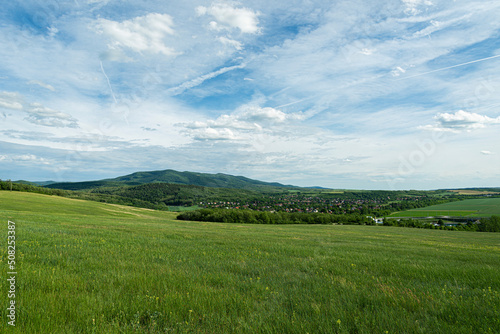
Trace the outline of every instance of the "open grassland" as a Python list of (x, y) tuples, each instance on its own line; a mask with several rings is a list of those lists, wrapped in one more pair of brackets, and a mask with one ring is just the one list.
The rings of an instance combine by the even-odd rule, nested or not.
[[(1, 333), (330, 333), (500, 333), (500, 234), (411, 229), (378, 226), (244, 225), (175, 221), (172, 213), (117, 206), (28, 193), (0, 192), (0, 218), (4, 235), (1, 251), (0, 311)], [(16, 328), (7, 328), (6, 310), (8, 301), (6, 228), (8, 218), (16, 223), (17, 261)]]
[(483, 199), (472, 199), (436, 205), (400, 212), (396, 212), (390, 215), (392, 216), (401, 217), (415, 217), (438, 216), (488, 217), (494, 215), (500, 215), (500, 198), (485, 198)]

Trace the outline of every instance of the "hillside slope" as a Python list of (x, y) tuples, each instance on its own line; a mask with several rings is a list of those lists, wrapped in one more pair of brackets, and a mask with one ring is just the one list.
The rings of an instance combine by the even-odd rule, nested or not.
[[(0, 322), (0, 333), (266, 333), (413, 333), (431, 332), (448, 333), (500, 333), (498, 310), (500, 306), (500, 251), (497, 234), (367, 226), (327, 225), (252, 225), (190, 222), (175, 220), (176, 214), (30, 193), (0, 191), (0, 212), (7, 237), (7, 225), (15, 227), (16, 255), (16, 330), (5, 321)], [(2, 291), (9, 291), (10, 282), (4, 279), (0, 283)], [(7, 239), (4, 241), (2, 257), (8, 258)], [(0, 313), (7, 320), (6, 306)], [(11, 300), (5, 292), (2, 301)]]

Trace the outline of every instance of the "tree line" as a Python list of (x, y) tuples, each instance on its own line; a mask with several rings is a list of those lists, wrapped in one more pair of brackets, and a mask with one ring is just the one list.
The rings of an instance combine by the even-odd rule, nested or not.
[[(182, 213), (177, 216), (178, 220), (228, 223), (245, 224), (331, 224), (354, 225), (376, 225), (372, 219), (362, 215), (356, 214), (347, 214), (337, 215), (320, 213), (276, 212), (258, 211), (238, 209), (200, 209), (193, 211), (187, 211)], [(442, 224), (439, 226), (423, 221), (411, 219), (403, 219), (399, 220), (391, 219), (384, 219), (383, 226), (390, 226), (420, 228), (455, 230), (486, 232), (500, 232), (500, 216), (493, 216), (489, 218), (482, 218), (480, 223), (472, 222), (455, 226), (446, 226)]]
[(463, 224), (447, 225), (440, 219), (437, 225), (436, 224), (425, 221), (408, 218), (409, 219), (384, 219), (383, 226), (407, 227), (412, 228), (417, 228), (438, 229), (445, 230), (466, 231), (489, 232), (500, 232), (500, 216), (493, 216), (481, 218), (479, 222), (473, 221), (469, 221)]
[(71, 198), (77, 199), (88, 200), (105, 203), (116, 204), (139, 207), (160, 210), (168, 210), (168, 207), (164, 204), (155, 203), (140, 199), (141, 198), (127, 197), (118, 195), (111, 193), (94, 193), (83, 191), (76, 191), (56, 189), (52, 189), (28, 184), (11, 182), (10, 180), (4, 181), (0, 181), (0, 190), (27, 192)]
[(258, 211), (239, 209), (201, 209), (199, 210), (183, 212), (176, 217), (180, 220), (215, 222), (249, 224), (339, 224), (362, 225), (375, 225), (374, 221), (370, 218), (357, 214), (348, 214), (336, 215), (320, 213), (284, 212), (278, 212)]

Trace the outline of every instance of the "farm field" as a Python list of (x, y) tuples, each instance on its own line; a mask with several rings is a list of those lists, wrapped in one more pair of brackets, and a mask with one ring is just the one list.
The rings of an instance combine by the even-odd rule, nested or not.
[(393, 217), (416, 217), (439, 216), (461, 216), (465, 217), (469, 216), (474, 217), (487, 217), (493, 215), (500, 215), (500, 198), (486, 198), (484, 199), (472, 199), (436, 205), (400, 212), (396, 212), (390, 215)]
[[(414, 229), (378, 226), (302, 225), (243, 225), (176, 221), (176, 214), (37, 194), (0, 191), (0, 217), (4, 242), (0, 249), (2, 279), (0, 283), (0, 333), (27, 333), (422, 333), (500, 333), (500, 234)], [(16, 223), (17, 290), (16, 295), (17, 316), (15, 329), (7, 325), (8, 283), (5, 278), (7, 271), (7, 219)]]
[(496, 195), (500, 194), (500, 193), (493, 191), (475, 190), (462, 189), (460, 190), (450, 190), (450, 192), (453, 192), (462, 195)]

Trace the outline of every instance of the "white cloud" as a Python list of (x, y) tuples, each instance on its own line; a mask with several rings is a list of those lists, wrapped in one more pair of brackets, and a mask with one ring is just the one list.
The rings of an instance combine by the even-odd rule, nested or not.
[(15, 157), (16, 159), (24, 161), (33, 161), (38, 159), (35, 155), (31, 154), (27, 154), (25, 155), (20, 155)]
[(219, 116), (216, 120), (201, 121), (197, 121), (185, 124), (179, 124), (187, 130), (187, 133), (195, 139), (212, 140), (241, 140), (245, 139), (249, 141), (254, 140), (257, 133), (267, 133), (271, 135), (275, 132), (283, 131), (282, 127), (288, 125), (292, 122), (305, 119), (304, 113), (293, 113), (287, 114), (277, 109), (267, 107), (263, 108), (251, 105), (244, 105), (236, 110), (233, 114)]
[(252, 122), (261, 123), (282, 123), (286, 121), (298, 120), (302, 120), (306, 117), (301, 113), (295, 113), (287, 114), (277, 109), (271, 108), (269, 107), (263, 108), (255, 106), (245, 106), (240, 109), (240, 114), (236, 116), (239, 119)]
[(196, 8), (196, 13), (200, 16), (208, 15), (212, 16), (215, 20), (210, 22), (210, 28), (216, 30), (237, 28), (243, 33), (255, 34), (260, 32), (258, 25), (259, 23), (258, 17), (259, 13), (246, 8), (234, 8), (228, 4), (220, 3), (214, 3), (209, 7), (200, 6)]
[(44, 126), (53, 127), (66, 127), (75, 128), (79, 126), (77, 120), (70, 115), (65, 113), (48, 108), (38, 103), (32, 103), (29, 107), (24, 110), (30, 115), (26, 119), (32, 123)]
[(3, 91), (5, 92), (0, 92), (0, 108), (2, 108), (14, 110), (22, 110), (23, 108), (23, 100), (22, 96), (18, 93), (12, 92), (7, 92)]
[(230, 46), (239, 51), (240, 51), (244, 48), (243, 47), (242, 43), (235, 40), (230, 39), (226, 37), (219, 37), (219, 40), (222, 44)]
[(396, 68), (391, 71), (391, 75), (395, 77), (397, 77), (401, 75), (402, 74), (406, 73), (406, 70), (403, 68), (399, 66), (396, 67)]
[(402, 0), (402, 1), (405, 5), (406, 6), (405, 13), (411, 15), (416, 15), (420, 13), (422, 11), (418, 8), (420, 8), (424, 6), (432, 6), (433, 4), (431, 1), (427, 0)]
[(9, 163), (17, 163), (22, 165), (36, 163), (46, 165), (50, 165), (50, 161), (48, 159), (32, 154), (15, 154), (13, 155), (0, 155), (0, 161), (5, 161)]
[(59, 31), (56, 27), (48, 27), (48, 29), (47, 27), (48, 33), (50, 37), (54, 37)]
[(260, 128), (262, 127), (255, 123), (250, 123), (239, 119), (233, 115), (222, 115), (217, 118), (218, 119), (205, 121), (206, 122), (197, 121), (190, 123), (185, 124), (184, 126), (189, 129), (217, 128), (229, 129), (236, 130), (249, 130), (253, 131), (262, 129)]
[(376, 53), (376, 49), (363, 48), (358, 52), (365, 55), (372, 55), (375, 51)]
[(491, 155), (495, 154), (490, 151), (484, 150), (480, 152), (481, 154), (486, 155)]
[(32, 80), (27, 83), (30, 85), (37, 85), (41, 87), (45, 88), (54, 92), (55, 92), (55, 88), (49, 84), (47, 84), (43, 82), (36, 80)]
[(111, 42), (110, 47), (125, 47), (137, 52), (149, 52), (155, 54), (163, 54), (169, 56), (179, 55), (173, 48), (166, 46), (164, 40), (167, 35), (173, 35), (175, 32), (173, 28), (174, 25), (172, 17), (166, 14), (151, 13), (147, 15), (120, 22), (104, 19), (98, 19), (94, 25), (94, 29), (110, 38)]
[(199, 140), (238, 140), (239, 138), (235, 135), (231, 129), (224, 128), (220, 129), (215, 129), (210, 127), (208, 128), (202, 128), (191, 131), (191, 135), (192, 135), (194, 139)]
[(500, 124), (500, 116), (496, 118), (491, 118), (487, 116), (481, 115), (476, 113), (472, 113), (460, 110), (453, 114), (451, 113), (439, 113), (433, 118), (437, 121), (437, 125), (427, 125), (419, 128), (423, 129), (437, 131), (445, 131), (452, 132), (471, 131), (477, 129), (485, 128), (488, 125)]
[(65, 113), (48, 108), (38, 103), (30, 103), (29, 105), (25, 105), (24, 98), (22, 95), (16, 92), (0, 92), (0, 107), (8, 109), (26, 112), (28, 116), (26, 120), (34, 124), (52, 127), (68, 127), (73, 128), (78, 127), (78, 121), (70, 115)]

